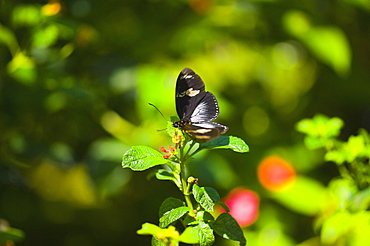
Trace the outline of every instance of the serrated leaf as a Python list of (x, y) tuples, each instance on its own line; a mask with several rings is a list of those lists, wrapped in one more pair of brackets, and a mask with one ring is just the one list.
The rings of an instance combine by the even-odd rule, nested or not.
[(171, 210), (176, 208), (185, 206), (185, 204), (182, 200), (175, 198), (171, 197), (167, 197), (162, 203), (159, 210), (159, 217), (162, 217), (166, 212), (171, 211)]
[(164, 213), (162, 217), (160, 217), (159, 222), (161, 223), (158, 225), (162, 228), (164, 228), (176, 221), (186, 214), (191, 209), (188, 207), (180, 207), (173, 209)]
[(220, 197), (217, 191), (214, 189), (210, 187), (199, 187), (198, 185), (194, 184), (193, 187), (193, 192), (195, 200), (203, 207), (206, 211), (211, 212), (213, 211), (213, 208), (216, 202), (220, 201)]
[(208, 223), (206, 223), (203, 221), (199, 221), (199, 225), (193, 227), (198, 231), (199, 245), (202, 246), (209, 246), (213, 245), (215, 238), (213, 232), (213, 230)]
[(200, 146), (201, 149), (230, 149), (236, 152), (242, 153), (249, 152), (249, 146), (241, 139), (237, 137), (233, 136), (221, 136), (217, 138), (216, 138), (204, 143), (201, 143)]
[(246, 244), (246, 240), (243, 234), (243, 232), (236, 220), (228, 213), (223, 213), (218, 216), (218, 218), (214, 221), (213, 226), (212, 226), (216, 233), (221, 236), (227, 239), (240, 242), (240, 246), (245, 246)]
[(122, 162), (122, 167), (125, 168), (129, 168), (134, 171), (142, 171), (150, 168), (157, 165), (166, 164), (167, 160), (165, 160), (162, 156), (162, 154), (158, 151), (146, 146), (134, 146), (124, 154)]

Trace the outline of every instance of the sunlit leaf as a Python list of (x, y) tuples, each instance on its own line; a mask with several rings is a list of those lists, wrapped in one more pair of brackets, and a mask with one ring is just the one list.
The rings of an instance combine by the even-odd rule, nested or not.
[(15, 228), (9, 227), (5, 227), (5, 225), (1, 224), (0, 225), (1, 226), (0, 233), (0, 244), (3, 245), (14, 245), (10, 242), (19, 242), (23, 240), (25, 236), (23, 231), (20, 230)]
[(213, 232), (213, 230), (209, 224), (204, 222), (205, 221), (199, 221), (199, 224), (193, 227), (198, 233), (199, 245), (202, 246), (210, 246), (214, 244), (215, 238)]
[(348, 40), (342, 30), (334, 26), (316, 26), (312, 24), (308, 15), (299, 11), (289, 11), (284, 17), (284, 24), (286, 29), (303, 43), (315, 54), (318, 59), (332, 67), (337, 73), (342, 76), (347, 74), (350, 68), (352, 54)]
[(7, 27), (0, 24), (0, 44), (5, 44), (9, 48), (11, 53), (14, 55), (17, 51), (19, 49), (17, 41), (15, 35), (12, 30)]
[(305, 215), (316, 215), (327, 203), (329, 198), (326, 190), (324, 186), (319, 182), (315, 180), (300, 176), (298, 176), (292, 185), (287, 189), (269, 194), (276, 200), (291, 210)]
[(179, 175), (174, 172), (166, 170), (167, 169), (158, 169), (155, 174), (157, 179), (162, 180), (170, 180), (174, 182), (180, 189), (181, 186), (181, 181), (179, 179)]
[(159, 222), (160, 222), (159, 226), (162, 228), (166, 227), (172, 223), (178, 220), (187, 213), (191, 209), (188, 207), (176, 207), (178, 208), (170, 209), (172, 210), (165, 212), (161, 218), (160, 216)]
[(353, 180), (347, 179), (340, 179), (338, 178), (331, 181), (328, 188), (331, 193), (335, 199), (332, 199), (337, 203), (339, 208), (341, 209), (345, 209), (349, 208), (354, 200), (353, 198), (358, 191), (356, 184)]
[(141, 226), (143, 227), (137, 231), (138, 234), (143, 235), (154, 235), (159, 234), (162, 230), (162, 228), (161, 228), (156, 225), (149, 223), (145, 223)]
[(12, 21), (15, 26), (33, 26), (37, 24), (41, 21), (41, 12), (39, 7), (35, 5), (25, 5), (19, 4), (21, 5), (16, 6), (13, 12)]
[(57, 27), (54, 25), (50, 25), (36, 31), (33, 36), (33, 45), (36, 46), (40, 46), (43, 48), (49, 47), (50, 46), (55, 43), (58, 39), (58, 35), (59, 31)]
[(321, 234), (321, 240), (323, 244), (328, 245), (333, 244), (341, 237), (348, 233), (351, 228), (353, 227), (353, 223), (352, 216), (348, 211), (343, 210), (337, 212), (325, 220), (322, 227)]
[(342, 120), (340, 118), (336, 117), (330, 118), (324, 115), (320, 114), (316, 114), (312, 119), (304, 119), (298, 122), (296, 126), (297, 131), (301, 132), (313, 137), (331, 138), (339, 136), (340, 132), (340, 130), (343, 126), (344, 124)]
[(158, 151), (146, 146), (134, 146), (124, 154), (122, 162), (122, 167), (125, 168), (129, 168), (134, 171), (142, 171), (157, 165), (165, 164), (168, 161), (163, 158), (161, 153)]
[(17, 53), (10, 62), (9, 62), (7, 67), (9, 74), (20, 82), (21, 82), (28, 85), (33, 84), (35, 80), (37, 75), (36, 72), (35, 64), (34, 60), (30, 57), (27, 56), (22, 53)]
[(188, 226), (180, 236), (178, 239), (181, 242), (189, 244), (197, 244), (199, 243), (198, 232), (197, 228), (192, 226)]
[(221, 136), (217, 138), (216, 138), (204, 143), (200, 144), (200, 148), (207, 149), (230, 149), (236, 152), (243, 153), (248, 152), (249, 148), (247, 144), (241, 139), (237, 137), (233, 136)]

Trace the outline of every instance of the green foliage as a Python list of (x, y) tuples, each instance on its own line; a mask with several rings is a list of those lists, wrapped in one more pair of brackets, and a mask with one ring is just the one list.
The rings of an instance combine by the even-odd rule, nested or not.
[(228, 239), (240, 242), (240, 246), (246, 245), (246, 241), (245, 239), (242, 231), (235, 219), (228, 213), (223, 213), (218, 216), (218, 217), (213, 224), (213, 227), (216, 233), (225, 238)]
[(125, 168), (129, 168), (134, 171), (143, 171), (157, 165), (165, 164), (167, 162), (164, 158), (163, 160), (161, 153), (149, 147), (145, 146), (134, 146), (128, 151), (124, 154), (122, 163), (122, 167)]
[(196, 184), (194, 184), (193, 187), (193, 194), (195, 199), (204, 210), (208, 212), (213, 212), (213, 208), (215, 205), (220, 199), (220, 197), (216, 190), (210, 187), (200, 187)]
[[(149, 188), (145, 178), (137, 178), (129, 168), (122, 169), (116, 164), (122, 160), (122, 153), (136, 145), (163, 146), (169, 141), (159, 129), (163, 129), (165, 122), (147, 102), (155, 103), (165, 116), (175, 114), (174, 91), (176, 76), (184, 66), (192, 67), (204, 79), (207, 89), (217, 95), (221, 112), (218, 122), (228, 126), (233, 135), (248, 139), (254, 154), (246, 159), (244, 155), (220, 151), (208, 151), (214, 147), (232, 149), (229, 144), (195, 143), (187, 157), (197, 157), (189, 166), (192, 174), (202, 178), (199, 186), (210, 186), (219, 190), (221, 196), (236, 185), (254, 187), (261, 198), (261, 209), (257, 223), (245, 230), (250, 245), (296, 245), (304, 238), (310, 237), (318, 230), (309, 230), (307, 223), (330, 193), (328, 200), (336, 203), (322, 212), (328, 216), (331, 207), (340, 206), (353, 212), (365, 209), (369, 192), (366, 187), (367, 165), (365, 159), (368, 141), (363, 133), (355, 134), (353, 143), (347, 140), (338, 145), (338, 137), (330, 137), (333, 141), (318, 139), (311, 145), (329, 148), (325, 158), (337, 164), (342, 175), (350, 182), (328, 183), (330, 178), (337, 175), (335, 168), (322, 168), (321, 151), (309, 151), (293, 141), (291, 126), (309, 112), (323, 111), (346, 119), (346, 131), (368, 126), (369, 93), (370, 89), (369, 41), (370, 7), (368, 0), (314, 1), (298, 1), (288, 5), (286, 1), (167, 1), (132, 1), (108, 2), (96, 0), (83, 1), (17, 1), (1, 0), (0, 8), (0, 215), (26, 233), (26, 245), (145, 245), (146, 238), (133, 235), (126, 227), (145, 220), (147, 213), (155, 214), (153, 203), (163, 193), (162, 182), (151, 181)], [(293, 191), (279, 194), (260, 191), (255, 172), (259, 160), (269, 153), (280, 154), (297, 169), (298, 179)], [(143, 173), (161, 180), (169, 180), (182, 190), (181, 168), (174, 155)], [(181, 224), (192, 230), (198, 225), (188, 212), (175, 224), (182, 236)], [(358, 220), (359, 224), (352, 242), (359, 240), (364, 220)], [(229, 137), (222, 137), (216, 141), (234, 141)], [(200, 144), (205, 150), (194, 156)], [(275, 206), (276, 200), (287, 207)], [(320, 224), (324, 220), (320, 217), (314, 223)], [(153, 191), (148, 197), (143, 190)]]
[(324, 147), (328, 145), (333, 145), (332, 140), (340, 135), (340, 130), (343, 126), (343, 121), (336, 117), (330, 119), (326, 116), (320, 114), (313, 116), (313, 119), (304, 119), (297, 123), (297, 129), (298, 131), (306, 134), (304, 141), (306, 146), (310, 149), (318, 149)]
[(232, 136), (221, 136), (219, 137), (211, 140), (207, 142), (203, 143), (200, 144), (200, 148), (209, 149), (230, 149), (236, 152), (242, 153), (249, 152), (249, 148), (242, 139)]
[(16, 228), (10, 227), (8, 223), (8, 222), (3, 219), (0, 219), (0, 245), (13, 245), (14, 242), (18, 242), (23, 241), (23, 240), (25, 237), (24, 232)]
[[(331, 118), (321, 115), (317, 115), (311, 119), (304, 119), (297, 124), (297, 129), (306, 134), (305, 143), (307, 147), (313, 149), (324, 148), (326, 152), (324, 160), (333, 162), (337, 165), (342, 177), (331, 180), (328, 188), (332, 201), (336, 206), (330, 215), (321, 217), (321, 232), (320, 236), (321, 242), (325, 245), (333, 245), (342, 240), (347, 245), (366, 245), (370, 243), (369, 239), (366, 235), (370, 234), (370, 226), (369, 222), (370, 216), (369, 210), (370, 206), (370, 148), (369, 135), (365, 130), (361, 130), (357, 136), (350, 136), (346, 143), (338, 139), (343, 122), (340, 118)], [(330, 203), (331, 208), (334, 205)], [(329, 204), (328, 200), (325, 204)]]
[[(158, 165), (167, 164), (169, 169), (159, 169), (155, 171), (156, 178), (160, 180), (169, 180), (175, 183), (184, 196), (185, 202), (176, 198), (168, 197), (161, 205), (159, 211), (159, 227), (153, 224), (145, 223), (137, 234), (146, 235), (152, 235), (152, 245), (176, 245), (180, 242), (205, 246), (213, 245), (215, 239), (214, 232), (225, 238), (240, 242), (240, 245), (245, 245), (246, 241), (239, 225), (229, 213), (223, 213), (215, 219), (210, 213), (214, 211), (214, 206), (220, 201), (220, 197), (217, 191), (210, 187), (200, 187), (196, 182), (199, 180), (192, 177), (186, 178), (184, 172), (189, 159), (203, 149), (216, 149), (221, 148), (234, 150), (236, 152), (247, 152), (249, 149), (243, 140), (236, 137), (220, 137), (205, 143), (198, 144), (186, 134), (180, 132), (171, 125), (173, 124), (168, 124), (168, 132), (175, 144), (175, 148), (171, 145), (168, 150), (160, 148), (163, 152), (167, 154), (162, 157), (159, 152), (149, 147), (143, 146), (134, 146), (123, 155), (122, 168), (129, 168), (134, 171), (143, 171), (147, 169)], [(180, 221), (185, 228), (182, 234), (177, 231), (175, 227), (177, 221)], [(223, 207), (228, 207), (224, 203)], [(196, 146), (195, 150), (192, 149)]]

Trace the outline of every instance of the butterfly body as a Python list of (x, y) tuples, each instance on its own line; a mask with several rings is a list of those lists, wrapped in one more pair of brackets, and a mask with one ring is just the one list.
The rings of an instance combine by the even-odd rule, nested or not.
[(179, 74), (176, 85), (176, 108), (180, 121), (174, 122), (173, 127), (179, 127), (184, 131), (197, 139), (204, 141), (204, 142), (217, 137), (221, 134), (225, 133), (229, 128), (215, 122), (211, 122), (219, 116), (219, 110), (218, 103), (214, 95), (210, 92), (205, 91), (205, 87), (204, 83), (198, 75), (194, 71), (189, 68), (185, 68)]

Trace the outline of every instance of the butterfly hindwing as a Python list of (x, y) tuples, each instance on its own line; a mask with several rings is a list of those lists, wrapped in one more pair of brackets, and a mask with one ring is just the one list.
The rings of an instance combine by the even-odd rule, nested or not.
[(225, 133), (228, 129), (229, 128), (225, 126), (217, 123), (211, 122), (207, 122), (209, 123), (194, 124), (190, 124), (186, 125), (182, 128), (186, 133), (190, 134), (196, 138), (197, 139), (204, 141), (204, 142), (217, 137), (221, 134)]
[(215, 97), (212, 93), (208, 92), (206, 92), (205, 96), (204, 96), (195, 108), (191, 115), (190, 120), (191, 122), (196, 123), (209, 122), (214, 120), (218, 117), (219, 113), (218, 103)]

